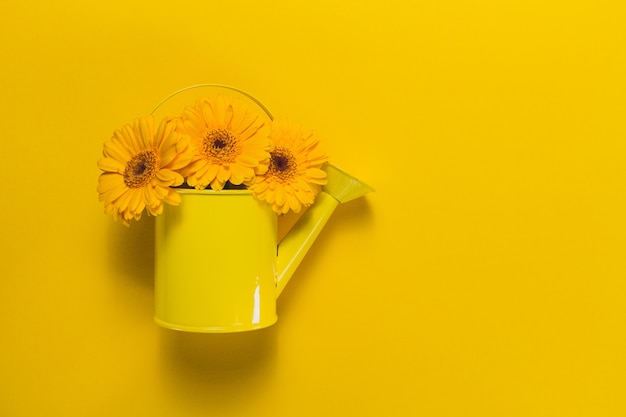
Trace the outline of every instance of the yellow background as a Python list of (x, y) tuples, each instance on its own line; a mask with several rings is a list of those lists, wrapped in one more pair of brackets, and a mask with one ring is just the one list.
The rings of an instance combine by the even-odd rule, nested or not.
[[(0, 20), (1, 205), (0, 342), (0, 416), (296, 416), (300, 415), (545, 416), (626, 416), (626, 163), (626, 15), (623, 1), (388, 0), (384, 1), (165, 1), (37, 2), (29, 0), (4, 4)], [(117, 128), (148, 111), (165, 96), (179, 88), (205, 82), (234, 85), (256, 96), (275, 113), (301, 122), (321, 135), (333, 162), (375, 187), (376, 193), (340, 207), (278, 302), (279, 323), (267, 330), (233, 335), (184, 334), (162, 329), (153, 324), (153, 219), (146, 218), (127, 229), (104, 215), (95, 190), (102, 142)]]

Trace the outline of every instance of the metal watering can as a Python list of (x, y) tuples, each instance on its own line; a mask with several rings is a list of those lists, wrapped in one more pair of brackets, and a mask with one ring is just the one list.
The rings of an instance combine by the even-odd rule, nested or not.
[[(190, 332), (232, 332), (252, 330), (266, 327), (276, 323), (276, 300), (337, 206), (370, 192), (372, 188), (331, 164), (325, 164), (328, 181), (314, 202), (302, 215), (279, 243), (277, 233), (278, 217), (272, 210), (270, 205), (257, 199), (247, 190), (206, 190), (178, 189), (183, 202), (178, 206), (165, 205), (162, 214), (155, 219), (155, 321), (163, 327)], [(267, 110), (253, 98), (238, 90), (227, 87), (245, 95)], [(213, 85), (202, 85), (209, 87), (221, 87)]]

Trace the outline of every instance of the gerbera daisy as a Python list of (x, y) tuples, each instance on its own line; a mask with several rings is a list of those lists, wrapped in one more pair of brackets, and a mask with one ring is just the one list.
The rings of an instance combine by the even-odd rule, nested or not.
[(290, 209), (297, 213), (303, 207), (312, 204), (322, 185), (326, 183), (326, 172), (320, 168), (328, 159), (327, 155), (321, 150), (317, 136), (312, 132), (303, 131), (300, 127), (286, 120), (274, 120), (270, 136), (276, 148), (271, 152), (269, 167), (265, 174), (256, 178), (250, 188), (255, 196), (270, 203), (275, 212), (281, 214), (287, 213)]
[(214, 190), (222, 190), (228, 180), (233, 185), (247, 185), (256, 175), (266, 172), (269, 162), (269, 152), (272, 148), (272, 144), (268, 137), (268, 126), (269, 118), (245, 103), (228, 96), (221, 95), (199, 100), (192, 106), (185, 108), (179, 124), (179, 129), (189, 135), (195, 148), (195, 154), (192, 161), (184, 172), (188, 185), (197, 189), (203, 189), (209, 186)]
[(182, 184), (184, 179), (178, 171), (191, 161), (192, 151), (189, 138), (175, 131), (175, 122), (164, 120), (156, 130), (154, 119), (150, 116), (136, 119), (132, 124), (128, 124), (115, 131), (112, 137), (104, 143), (104, 157), (98, 161), (98, 166), (103, 172), (99, 178), (98, 193), (105, 206), (105, 212), (128, 226), (132, 219), (139, 220), (145, 208), (152, 216), (162, 213), (163, 201), (176, 206), (180, 201), (180, 196), (172, 187)]

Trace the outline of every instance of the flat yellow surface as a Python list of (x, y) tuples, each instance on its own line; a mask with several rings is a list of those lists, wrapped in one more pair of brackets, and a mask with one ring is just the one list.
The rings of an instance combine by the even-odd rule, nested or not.
[[(8, 1), (0, 15), (1, 218), (0, 251), (0, 416), (480, 416), (626, 416), (626, 7), (623, 1), (533, 1), (459, 0), (166, 2), (162, 1)], [(340, 206), (278, 302), (278, 323), (269, 329), (234, 335), (185, 334), (159, 328), (153, 321), (153, 219), (145, 218), (128, 229), (104, 215), (95, 191), (102, 143), (117, 128), (152, 109), (166, 95), (189, 84), (228, 83), (254, 95), (273, 111), (317, 130), (335, 164), (375, 187), (376, 193)]]

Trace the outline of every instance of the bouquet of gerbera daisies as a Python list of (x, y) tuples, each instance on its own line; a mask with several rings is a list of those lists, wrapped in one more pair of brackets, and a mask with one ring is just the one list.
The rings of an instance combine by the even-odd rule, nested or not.
[[(114, 132), (112, 137), (104, 142), (103, 156), (97, 163), (102, 172), (99, 178), (98, 191), (106, 213), (128, 225), (132, 219), (139, 220), (144, 210), (155, 216), (162, 212), (164, 203), (176, 205), (182, 200), (175, 188), (184, 187), (219, 191), (223, 189), (249, 189), (255, 197), (268, 203), (276, 213), (298, 212), (312, 203), (326, 181), (326, 172), (321, 168), (328, 158), (320, 146), (318, 137), (312, 132), (286, 119), (275, 119), (261, 107), (235, 96), (222, 93), (201, 98), (181, 108), (179, 113), (168, 115), (159, 120), (152, 115), (138, 118)], [(224, 91), (240, 91), (228, 87)]]

